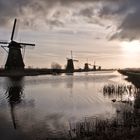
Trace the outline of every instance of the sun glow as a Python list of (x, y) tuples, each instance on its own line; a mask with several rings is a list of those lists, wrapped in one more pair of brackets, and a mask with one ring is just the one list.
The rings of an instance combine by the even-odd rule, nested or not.
[(136, 52), (140, 51), (140, 41), (136, 40), (134, 41), (129, 42), (127, 41), (123, 41), (121, 44), (122, 49), (127, 52)]

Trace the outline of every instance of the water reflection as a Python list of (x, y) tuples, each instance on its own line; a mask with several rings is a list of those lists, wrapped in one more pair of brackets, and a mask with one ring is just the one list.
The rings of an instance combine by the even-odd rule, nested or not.
[(15, 79), (9, 78), (8, 78), (6, 82), (7, 82), (7, 88), (6, 93), (10, 108), (11, 116), (14, 128), (16, 129), (17, 128), (16, 115), (16, 111), (15, 109), (16, 105), (20, 104), (22, 100), (23, 90), (23, 78), (19, 78), (21, 77), (17, 78), (13, 78)]
[[(90, 75), (57, 76), (35, 77), (26, 77), (23, 79), (7, 79), (5, 83), (6, 83), (5, 90), (1, 89), (3, 93), (0, 94), (1, 98), (5, 92), (6, 98), (2, 101), (8, 103), (9, 106), (0, 106), (1, 111), (0, 113), (0, 117), (5, 119), (4, 125), (0, 125), (0, 130), (3, 130), (2, 126), (11, 126), (4, 129), (5, 133), (3, 140), (7, 137), (7, 140), (12, 139), (28, 139), (32, 140), (36, 139), (40, 139), (44, 140), (47, 139), (51, 140), (56, 139), (73, 139), (77, 140), (82, 139), (93, 139), (97, 140), (116, 139), (131, 139), (131, 137), (139, 139), (136, 135), (137, 135), (137, 131), (140, 131), (140, 88), (136, 87), (135, 85), (130, 83), (120, 84), (116, 81), (114, 82), (110, 81), (117, 76), (116, 75), (102, 74), (95, 75)], [(9, 117), (9, 107), (11, 113)], [(13, 122), (13, 126), (9, 121), (9, 120)], [(10, 137), (10, 132), (13, 137)], [(20, 136), (17, 138), (17, 134)]]
[(136, 140), (140, 139), (140, 134), (139, 136), (140, 128), (140, 89), (137, 85), (139, 85), (139, 81), (131, 81), (134, 85), (116, 84), (110, 84), (104, 85), (103, 90), (103, 94), (105, 98), (108, 97), (106, 98), (112, 99), (112, 103), (116, 105), (116, 110), (118, 106), (120, 106), (119, 110), (116, 111), (116, 115), (113, 117), (109, 119), (101, 117), (87, 118), (86, 117), (84, 121), (82, 121), (75, 123), (71, 123), (70, 125), (70, 129), (69, 133), (71, 138), (74, 139), (81, 139), (88, 138), (89, 140), (93, 139), (102, 140), (119, 140), (136, 139)]

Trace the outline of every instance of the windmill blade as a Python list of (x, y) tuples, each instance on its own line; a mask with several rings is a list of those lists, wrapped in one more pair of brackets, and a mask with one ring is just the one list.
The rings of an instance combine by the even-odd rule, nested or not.
[(25, 52), (25, 48), (24, 46), (22, 53), (22, 56), (24, 60)]
[(73, 53), (71, 49), (71, 59), (73, 59)]
[(73, 61), (78, 62), (80, 62), (78, 60), (74, 59), (73, 60)]
[(5, 47), (8, 47), (6, 46), (1, 45), (1, 46), (4, 50), (5, 51), (8, 53), (8, 52)]
[(93, 66), (95, 65), (89, 64), (87, 65)]
[(19, 43), (20, 45), (27, 46), (35, 46), (35, 44), (25, 43)]
[(0, 44), (10, 44), (8, 42), (0, 41)]
[(17, 19), (15, 19), (12, 32), (11, 39), (12, 42), (13, 40), (14, 34), (16, 25)]

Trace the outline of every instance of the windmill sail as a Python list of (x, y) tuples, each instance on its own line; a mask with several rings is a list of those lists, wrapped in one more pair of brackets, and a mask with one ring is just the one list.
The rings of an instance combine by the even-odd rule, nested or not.
[(12, 32), (11, 37), (11, 41), (12, 41), (14, 36), (15, 30), (17, 19), (15, 19)]

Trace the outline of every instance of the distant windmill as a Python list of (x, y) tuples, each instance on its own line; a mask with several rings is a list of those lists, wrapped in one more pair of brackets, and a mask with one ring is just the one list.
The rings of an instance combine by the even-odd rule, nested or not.
[(88, 59), (87, 57), (87, 62), (85, 63), (84, 68), (85, 71), (89, 71), (89, 65), (91, 64), (88, 63)]
[[(23, 43), (17, 42), (13, 40), (14, 35), (15, 31), (16, 25), (17, 20), (15, 19), (12, 32), (11, 37), (11, 41), (9, 42), (4, 42), (0, 41), (0, 44), (2, 44), (1, 46), (8, 54), (7, 61), (6, 59), (5, 69), (8, 70), (23, 70), (25, 66), (24, 62), (23, 61), (23, 57), (21, 51), (21, 49), (23, 49), (27, 46), (35, 46), (35, 44)], [(6, 48), (6, 46), (9, 50), (8, 52)]]
[(66, 71), (68, 73), (73, 73), (74, 71), (74, 63), (72, 62), (76, 61), (74, 62), (78, 62), (78, 60), (73, 59), (73, 55), (71, 50), (71, 58), (67, 58), (67, 62)]
[(95, 64), (96, 62), (94, 60), (94, 65), (88, 64), (91, 66), (93, 66), (93, 70), (97, 70), (97, 66), (99, 71), (100, 69), (101, 71), (101, 66)]
[(93, 69), (96, 70), (96, 61), (94, 61)]

